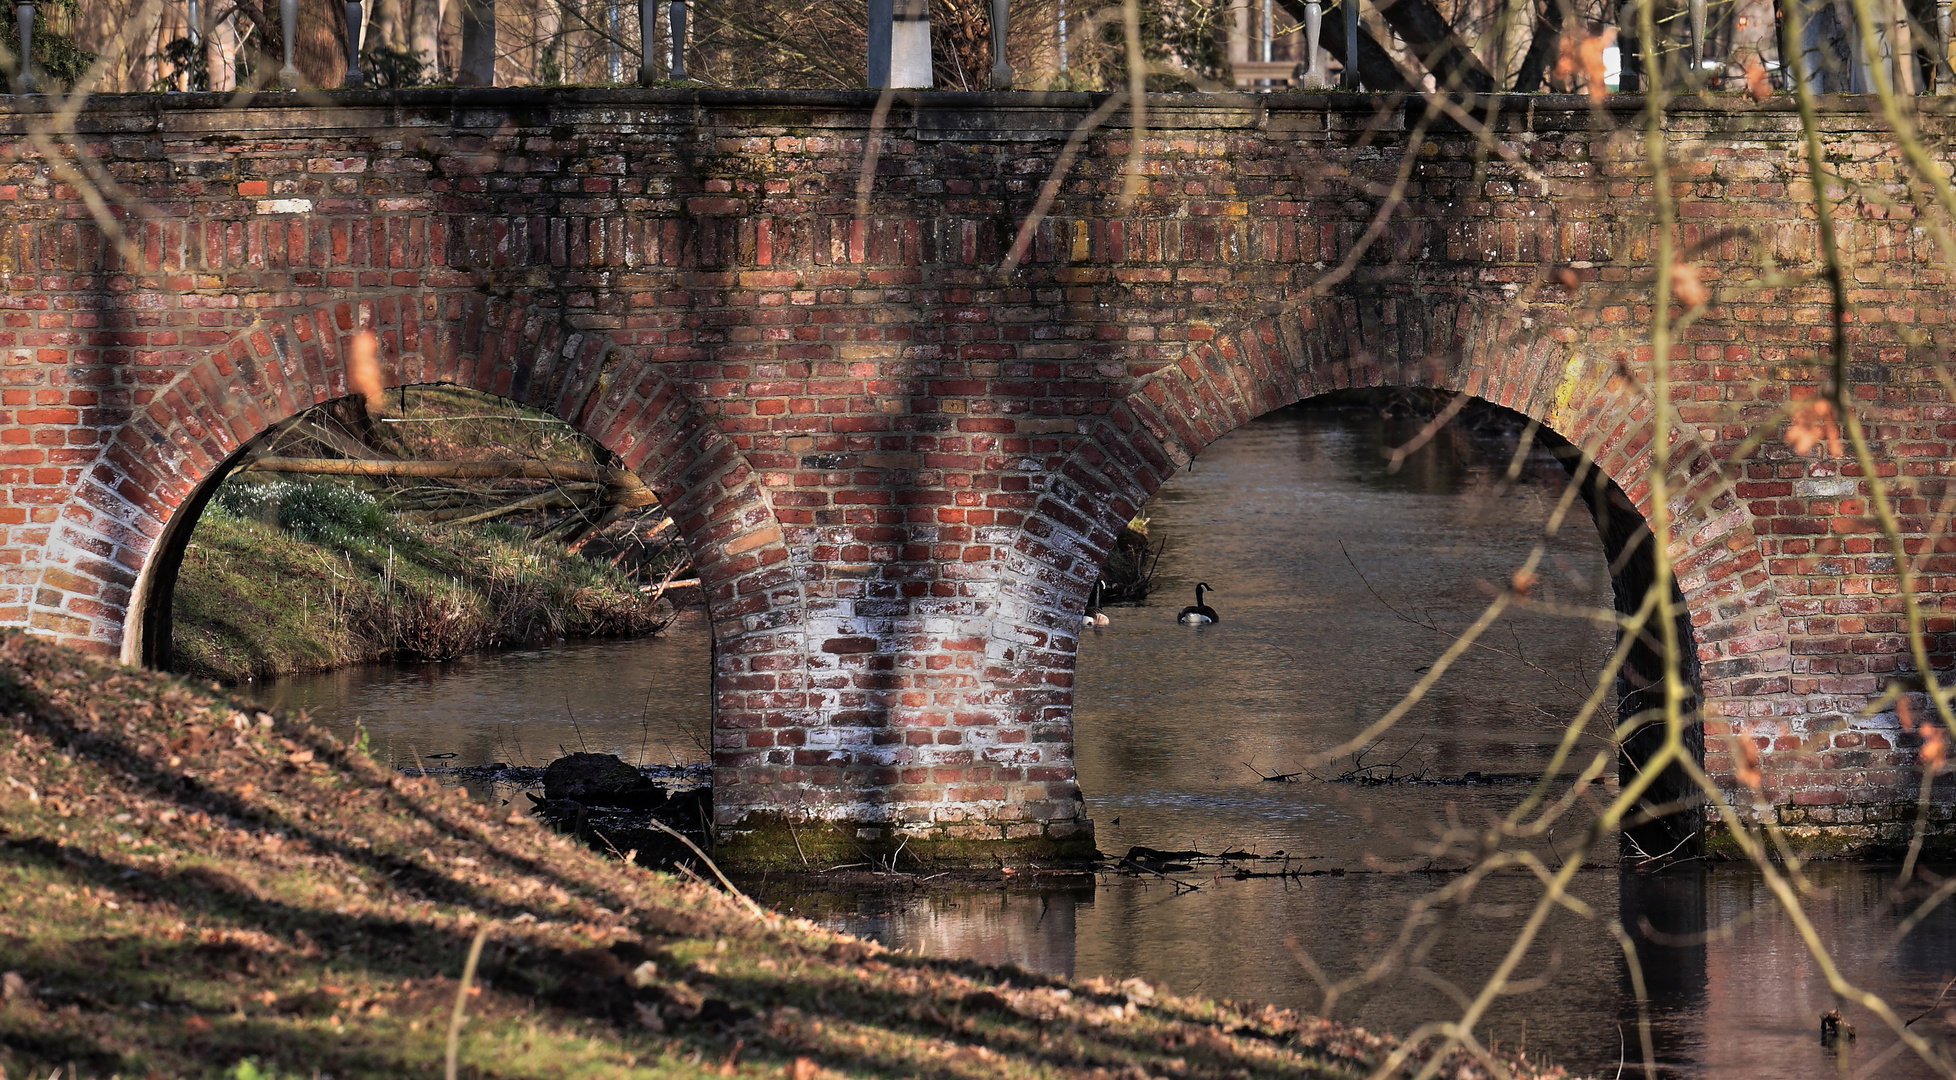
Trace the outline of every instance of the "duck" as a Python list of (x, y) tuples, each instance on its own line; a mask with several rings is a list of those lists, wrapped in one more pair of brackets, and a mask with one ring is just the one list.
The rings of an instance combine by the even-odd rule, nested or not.
[(1216, 611), (1205, 603), (1205, 593), (1212, 589), (1205, 583), (1198, 583), (1195, 587), (1195, 604), (1184, 608), (1178, 616), (1178, 623), (1190, 625), (1201, 625), (1220, 623), (1220, 618)]
[(1101, 627), (1110, 625), (1111, 620), (1100, 608), (1104, 579), (1097, 579), (1090, 592), (1089, 602), (1082, 619), (1082, 626)]

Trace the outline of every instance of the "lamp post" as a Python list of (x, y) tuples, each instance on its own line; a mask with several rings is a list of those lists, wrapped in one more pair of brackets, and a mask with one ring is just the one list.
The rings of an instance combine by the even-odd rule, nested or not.
[(35, 11), (32, 0), (18, 0), (16, 10), (19, 50), (18, 69), (12, 85), (15, 94), (35, 94), (36, 89), (31, 70), (32, 33)]
[(296, 90), (301, 87), (302, 76), (293, 63), (297, 18), (297, 0), (279, 0), (279, 12), (283, 52), (283, 66), (279, 73), (279, 80), (282, 87), (289, 90)]
[(1009, 0), (991, 0), (991, 39), (994, 62), (989, 77), (991, 89), (1010, 89), (1013, 78), (1013, 71), (1006, 58), (1009, 12)]
[(360, 66), (360, 50), (364, 19), (363, 0), (347, 0), (344, 6), (347, 41), (347, 65), (342, 87), (357, 88), (364, 86), (364, 78)]

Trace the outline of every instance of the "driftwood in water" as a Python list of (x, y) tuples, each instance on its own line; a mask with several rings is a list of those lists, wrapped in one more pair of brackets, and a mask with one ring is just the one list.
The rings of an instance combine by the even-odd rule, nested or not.
[(1167, 542), (1151, 543), (1147, 533), (1147, 518), (1137, 518), (1122, 529), (1102, 571), (1101, 579), (1103, 583), (1102, 604), (1134, 602), (1145, 598)]

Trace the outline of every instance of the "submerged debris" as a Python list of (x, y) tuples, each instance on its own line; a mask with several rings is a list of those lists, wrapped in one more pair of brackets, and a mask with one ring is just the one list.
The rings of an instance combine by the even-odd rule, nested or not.
[(703, 849), (707, 847), (711, 813), (711, 766), (707, 764), (634, 766), (611, 754), (576, 753), (560, 758), (545, 767), (520, 767), (498, 762), (483, 765), (445, 768), (406, 767), (400, 770), (408, 775), (438, 777), (511, 789), (529, 798), (535, 816), (559, 831), (574, 836), (601, 852), (629, 858), (644, 866), (692, 865), (698, 859), (682, 842), (655, 825), (656, 821), (682, 834)]

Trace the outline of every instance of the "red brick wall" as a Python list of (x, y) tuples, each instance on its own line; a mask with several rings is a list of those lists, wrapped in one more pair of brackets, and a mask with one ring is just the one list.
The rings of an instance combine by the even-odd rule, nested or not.
[[(919, 837), (1058, 839), (1086, 836), (1070, 756), (1071, 675), (1080, 606), (1115, 531), (1177, 466), (1250, 417), (1333, 388), (1390, 383), (1463, 389), (1523, 412), (1592, 451), (1634, 500), (1648, 506), (1648, 178), (1631, 145), (1594, 134), (1587, 104), (1547, 98), (1511, 112), (1506, 145), (1528, 163), (1480, 162), (1463, 135), (1421, 136), (1406, 202), (1346, 278), (1313, 287), (1367, 228), (1412, 141), (1399, 114), (1324, 95), (1163, 98), (1144, 146), (1148, 188), (1131, 209), (1116, 203), (1128, 135), (1118, 128), (1091, 139), (1021, 267), (1001, 278), (1000, 263), (1086, 98), (935, 94), (897, 103), (883, 132), (866, 214), (856, 212), (873, 98), (850, 95), (650, 92), (428, 91), (231, 105), (203, 96), (105, 98), (81, 119), (90, 150), (144, 212), (124, 216), (137, 258), (127, 262), (2, 112), (0, 183), (0, 622), (109, 650), (130, 648), (148, 555), (174, 510), (226, 456), (272, 422), (346, 391), (339, 356), (356, 327), (375, 327), (397, 382), (453, 381), (551, 409), (608, 443), (671, 503), (707, 579), (716, 634), (718, 813), (729, 827), (756, 810), (815, 815)], [(1675, 114), (1680, 238), (1718, 293), (1677, 358), (1673, 543), (1704, 666), (1713, 771), (1730, 772), (1722, 735), (1741, 733), (1765, 750), (1770, 794), (1788, 822), (1888, 819), (1917, 783), (1892, 717), (1856, 714), (1906, 662), (1885, 554), (1851, 463), (1798, 457), (1772, 441), (1749, 463), (1728, 462), (1737, 444), (1787, 398), (1818, 386), (1825, 292), (1761, 280), (1759, 255), (1808, 269), (1815, 244), (1792, 115), (1779, 107), (1724, 104)], [(1893, 209), (1850, 201), (1840, 223), (1858, 262), (1853, 299), (1857, 392), (1921, 544), (1934, 528), (1956, 414), (1933, 374), (1952, 297), (1922, 235)], [(1829, 138), (1853, 178), (1891, 185), (1894, 154), (1857, 104), (1828, 112)], [(1940, 553), (1923, 562), (1940, 655), (1951, 564)], [(1548, 282), (1566, 264), (1584, 278), (1573, 296)]]

